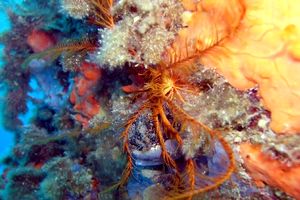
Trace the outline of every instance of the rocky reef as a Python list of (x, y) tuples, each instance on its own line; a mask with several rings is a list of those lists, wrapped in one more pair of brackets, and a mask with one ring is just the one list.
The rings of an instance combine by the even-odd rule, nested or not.
[[(0, 4), (7, 13), (12, 24), (11, 29), (1, 36), (0, 41), (5, 45), (4, 54), (5, 65), (1, 72), (1, 79), (9, 91), (3, 99), (5, 127), (14, 132), (16, 141), (11, 153), (1, 161), (5, 169), (2, 173), (0, 194), (2, 199), (80, 200), (119, 199), (145, 200), (158, 199), (300, 199), (300, 176), (299, 95), (299, 81), (296, 76), (299, 69), (298, 22), (295, 17), (300, 8), (292, 0), (260, 1), (222, 0), (217, 2), (212, 0), (50, 0), (24, 0), (23, 4), (13, 4), (9, 1)], [(267, 13), (275, 7), (278, 12), (270, 17)], [(279, 15), (283, 18), (277, 22)]]

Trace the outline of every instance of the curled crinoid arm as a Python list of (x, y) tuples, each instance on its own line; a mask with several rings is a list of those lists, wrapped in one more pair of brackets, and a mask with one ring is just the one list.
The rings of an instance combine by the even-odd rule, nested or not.
[(188, 159), (187, 161), (186, 168), (186, 173), (188, 177), (188, 181), (190, 185), (190, 189), (193, 190), (194, 190), (195, 184), (195, 176), (196, 178), (195, 169), (195, 165), (193, 160), (192, 159)]
[(175, 162), (171, 157), (167, 150), (164, 140), (163, 136), (163, 132), (162, 132), (158, 117), (159, 115), (159, 113), (155, 110), (153, 110), (153, 121), (155, 129), (155, 131), (157, 138), (162, 150), (161, 155), (166, 165), (172, 168), (177, 170), (177, 167)]
[(123, 137), (123, 150), (127, 156), (127, 162), (125, 170), (124, 170), (120, 181), (119, 184), (119, 185), (123, 186), (122, 185), (126, 184), (126, 183), (130, 176), (134, 165), (133, 160), (130, 149), (129, 148), (129, 135), (130, 129), (131, 129), (133, 124), (138, 118), (148, 107), (145, 105), (144, 105), (140, 107), (137, 112), (134, 113), (128, 120), (125, 126), (125, 130), (122, 132), (121, 137), (122, 139)]
[(165, 132), (168, 133), (170, 138), (174, 138), (178, 143), (180, 145), (182, 145), (182, 139), (180, 135), (179, 134), (179, 133), (173, 126), (167, 117), (162, 105), (160, 105), (158, 106), (158, 110), (161, 120), (162, 126), (165, 127)]
[(124, 140), (124, 148), (123, 146), (124, 151), (127, 155), (127, 163), (125, 168), (122, 174), (121, 181), (120, 179), (119, 185), (121, 186), (125, 185), (131, 174), (133, 169), (134, 164), (133, 161), (129, 148), (128, 143), (128, 141)]
[[(181, 177), (183, 186), (179, 187), (182, 189), (174, 189), (167, 198), (174, 199), (180, 199), (189, 198), (195, 195), (215, 189), (229, 179), (234, 170), (235, 162), (232, 150), (228, 143), (224, 140), (220, 132), (215, 131), (198, 121), (186, 113), (183, 109), (179, 107), (173, 102), (166, 99), (169, 108), (176, 119), (181, 122), (180, 133), (184, 136), (183, 134), (189, 134), (194, 141), (193, 138), (206, 137), (202, 135), (205, 134), (207, 135), (213, 140), (220, 143), (226, 154), (228, 162), (227, 167), (225, 171), (211, 177), (205, 174), (201, 173), (202, 170), (195, 163), (191, 155), (185, 155), (187, 160), (185, 170)], [(213, 142), (209, 142), (210, 147)]]
[(194, 159), (190, 158), (187, 161), (186, 167), (182, 177), (181, 178), (183, 183), (182, 190), (178, 190), (174, 192), (170, 193), (170, 199), (181, 199), (190, 198), (197, 195), (213, 190), (217, 188), (230, 178), (234, 170), (235, 162), (233, 157), (233, 153), (225, 141), (218, 139), (217, 141), (221, 143), (227, 155), (228, 163), (221, 166), (227, 166), (225, 170), (219, 171), (215, 171), (211, 172), (209, 169), (204, 166), (198, 165)]
[(111, 13), (111, 9), (113, 5), (113, 0), (89, 0), (94, 9), (93, 8), (93, 13), (95, 17), (95, 18), (92, 22), (97, 25), (103, 27), (109, 28), (113, 28), (114, 26), (114, 21), (113, 17)]

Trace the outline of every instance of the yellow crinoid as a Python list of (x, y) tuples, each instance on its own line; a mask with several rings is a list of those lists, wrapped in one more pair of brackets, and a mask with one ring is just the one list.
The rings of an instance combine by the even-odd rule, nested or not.
[[(130, 140), (129, 135), (134, 132), (132, 128), (139, 118), (146, 113), (150, 113), (150, 120), (153, 125), (155, 134), (158, 142), (161, 148), (161, 157), (164, 163), (172, 172), (174, 178), (172, 188), (168, 189), (166, 198), (178, 199), (190, 197), (194, 195), (214, 189), (220, 185), (230, 177), (234, 169), (235, 162), (231, 148), (223, 138), (220, 132), (213, 130), (193, 117), (184, 109), (184, 105), (188, 104), (189, 100), (187, 96), (200, 94), (201, 90), (196, 83), (189, 79), (200, 67), (197, 63), (198, 61), (197, 56), (193, 55), (184, 59), (170, 59), (169, 62), (161, 62), (155, 66), (146, 70), (143, 76), (144, 83), (143, 87), (133, 92), (144, 101), (139, 108), (128, 120), (123, 131), (122, 136), (124, 144), (124, 150), (127, 155), (127, 165), (120, 182), (121, 186), (126, 183), (131, 174), (135, 164), (130, 146)], [(228, 161), (221, 173), (212, 177), (199, 172), (202, 170), (195, 160), (196, 156), (184, 154), (184, 169), (177, 164), (168, 151), (165, 142), (165, 138), (175, 140), (180, 148), (182, 147), (186, 137), (192, 138), (192, 140), (202, 139), (208, 141), (208, 145), (213, 148), (213, 141), (218, 141), (221, 145), (226, 153), (226, 160)]]
[(89, 2), (92, 6), (93, 9), (92, 10), (94, 18), (95, 19), (91, 20), (93, 23), (99, 26), (107, 28), (113, 28), (114, 26), (114, 21), (113, 16), (110, 9), (112, 8), (114, 2), (112, 1), (114, 0), (89, 0)]

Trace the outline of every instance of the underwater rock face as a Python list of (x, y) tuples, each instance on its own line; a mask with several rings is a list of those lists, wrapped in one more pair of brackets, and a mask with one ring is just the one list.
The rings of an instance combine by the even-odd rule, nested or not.
[(182, 6), (179, 1), (171, 0), (163, 0), (143, 1), (142, 3), (139, 1), (131, 0), (123, 1), (123, 0), (115, 3), (115, 5), (111, 8), (114, 15), (121, 18), (113, 28), (109, 29), (104, 29), (99, 32), (100, 36), (99, 42), (102, 46), (97, 53), (95, 62), (99, 63), (104, 68), (106, 65), (111, 70), (117, 67), (121, 67), (127, 62), (137, 63), (146, 66), (156, 64), (158, 63), (166, 47), (171, 43), (175, 36), (176, 31), (179, 29), (181, 22), (180, 14), (182, 10)]
[(9, 182), (6, 186), (5, 190), (6, 194), (5, 195), (5, 199), (11, 200), (16, 199), (23, 199), (21, 198), (30, 199), (35, 199), (39, 198), (37, 193), (40, 183), (44, 180), (45, 176), (43, 173), (37, 170), (31, 168), (27, 168), (25, 167), (23, 168), (19, 168), (16, 170), (11, 171), (7, 173), (7, 178)]
[(225, 199), (267, 199), (286, 200), (299, 199), (299, 109), (299, 82), (298, 75), (299, 55), (298, 6), (291, 0), (219, 0), (48, 0), (24, 0), (23, 4), (10, 9), (12, 1), (0, 1), (0, 8), (5, 8), (11, 21), (11, 29), (0, 37), (0, 42), (4, 44), (4, 66), (0, 73), (8, 91), (3, 103), (6, 125), (15, 133), (16, 143), (9, 155), (2, 160), (5, 167), (0, 184), (0, 199), (86, 200), (111, 199)]

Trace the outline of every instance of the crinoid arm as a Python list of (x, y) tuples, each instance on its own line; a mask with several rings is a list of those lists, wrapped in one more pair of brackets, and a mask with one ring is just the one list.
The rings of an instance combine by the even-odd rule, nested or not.
[(162, 105), (161, 104), (158, 108), (158, 111), (161, 118), (161, 122), (163, 126), (166, 130), (164, 131), (167, 133), (169, 133), (170, 137), (170, 138), (174, 138), (178, 143), (180, 145), (182, 145), (183, 142), (181, 136), (180, 137), (179, 133), (173, 126), (167, 117), (164, 110)]
[(175, 188), (169, 192), (169, 195), (164, 199), (190, 199), (195, 196), (202, 194), (215, 189), (222, 185), (226, 181), (230, 178), (235, 168), (235, 162), (232, 150), (231, 149), (225, 140), (218, 136), (218, 141), (220, 142), (224, 149), (227, 155), (229, 162), (225, 171), (212, 177), (201, 173), (201, 171), (198, 166), (196, 166), (194, 159), (188, 159), (185, 169), (185, 172), (181, 174), (181, 177), (183, 186), (180, 187), (184, 189), (179, 189)]
[(209, 137), (220, 143), (226, 154), (228, 162), (226, 170), (215, 176), (211, 177), (201, 173), (199, 173), (198, 167), (195, 163), (192, 157), (188, 157), (186, 161), (186, 166), (184, 172), (185, 173), (181, 173), (182, 184), (181, 189), (175, 188), (169, 192), (169, 196), (165, 199), (185, 199), (215, 189), (228, 180), (234, 171), (235, 167), (235, 161), (233, 151), (229, 145), (224, 139), (221, 133), (213, 130), (208, 127), (195, 119), (189, 115), (182, 109), (172, 102), (167, 99), (166, 100), (170, 109), (175, 117), (181, 121), (182, 125), (180, 132), (183, 134), (185, 129), (190, 126), (190, 134), (195, 135), (195, 137), (202, 137), (196, 132), (202, 131), (204, 133), (209, 135)]
[(62, 53), (66, 53), (69, 56), (76, 54), (80, 54), (84, 55), (88, 52), (94, 51), (96, 48), (96, 42), (94, 39), (90, 38), (83, 38), (83, 39), (68, 41), (62, 42), (40, 53), (37, 53), (30, 56), (23, 62), (22, 67), (26, 68), (30, 62), (34, 59), (39, 59), (47, 57), (49, 62), (53, 61), (59, 57)]
[(166, 147), (163, 136), (163, 132), (162, 132), (158, 117), (158, 112), (155, 110), (153, 110), (153, 121), (157, 138), (161, 147), (162, 151), (161, 155), (166, 165), (169, 166), (174, 169), (177, 169), (177, 166), (175, 162), (171, 157), (166, 148)]
[[(161, 158), (177, 184), (170, 183), (166, 188), (167, 195), (165, 199), (189, 199), (196, 195), (212, 190), (216, 188), (229, 179), (234, 170), (235, 162), (232, 150), (220, 133), (213, 130), (190, 115), (181, 107), (189, 102), (186, 94), (193, 95), (197, 95), (200, 91), (194, 83), (189, 81), (189, 77), (195, 72), (199, 66), (194, 63), (196, 56), (182, 60), (173, 59), (172, 64), (160, 63), (156, 66), (149, 69), (145, 75), (145, 83), (143, 87), (140, 91), (146, 100), (140, 108), (128, 121), (122, 134), (124, 145), (124, 150), (127, 155), (128, 162), (120, 183), (125, 184), (131, 174), (134, 164), (129, 144), (129, 134), (133, 125), (146, 108), (149, 112), (151, 117), (149, 119), (153, 125), (156, 138), (161, 150)], [(225, 152), (226, 162), (226, 168), (214, 174), (202, 174), (205, 167), (196, 162), (198, 154), (195, 152), (200, 152), (202, 147), (214, 148), (214, 142), (218, 143)], [(177, 142), (181, 152), (181, 158), (186, 160), (182, 163), (176, 163), (176, 160), (170, 154), (167, 149), (165, 142), (166, 139), (173, 139)], [(197, 141), (195, 142), (187, 143), (185, 148), (193, 148), (193, 153), (189, 153), (184, 151), (185, 140)], [(200, 140), (207, 144), (202, 146), (196, 142)], [(202, 156), (207, 156), (207, 151)], [(193, 63), (189, 60), (193, 58)]]
[(114, 20), (110, 10), (113, 5), (113, 0), (89, 0), (94, 9), (93, 8), (93, 13), (95, 17), (95, 19), (91, 20), (91, 22), (99, 26), (107, 28), (113, 28), (114, 26)]
[(145, 105), (144, 105), (135, 112), (128, 120), (125, 126), (125, 130), (122, 132), (121, 137), (123, 140), (123, 150), (127, 156), (127, 162), (126, 167), (123, 172), (121, 179), (118, 184), (118, 185), (122, 186), (125, 185), (129, 178), (132, 172), (133, 167), (134, 165), (133, 160), (129, 146), (129, 134), (133, 124), (148, 107)]

